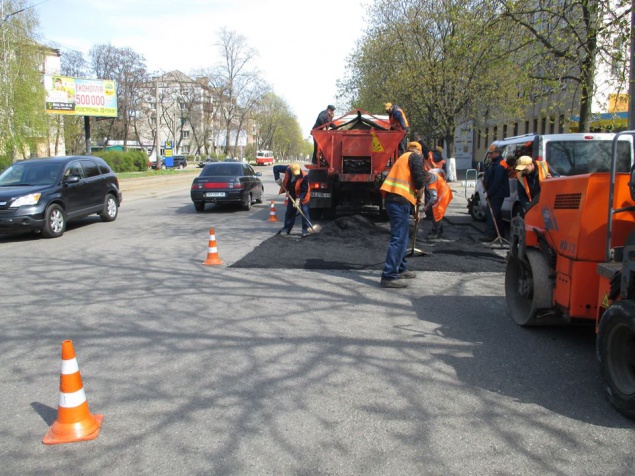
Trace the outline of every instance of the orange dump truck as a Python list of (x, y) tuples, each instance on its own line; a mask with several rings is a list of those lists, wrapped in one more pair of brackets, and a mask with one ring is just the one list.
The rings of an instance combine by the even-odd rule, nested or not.
[(314, 129), (311, 133), (318, 146), (318, 163), (307, 165), (311, 187), (311, 198), (310, 205), (312, 217), (330, 219), (341, 213), (359, 213), (367, 211), (383, 213), (383, 205), (382, 196), (379, 189), (392, 165), (398, 157), (398, 146), (405, 134), (403, 131), (391, 130), (388, 120), (370, 114), (360, 109), (356, 109), (328, 123)]

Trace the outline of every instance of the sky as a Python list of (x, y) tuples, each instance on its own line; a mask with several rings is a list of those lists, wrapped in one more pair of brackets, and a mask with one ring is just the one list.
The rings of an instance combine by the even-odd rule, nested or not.
[[(330, 104), (336, 105), (336, 80), (344, 78), (347, 58), (353, 51), (366, 26), (366, 6), (370, 0), (323, 0), (316, 2), (297, 0), (155, 0), (34, 0), (32, 4), (39, 18), (40, 42), (55, 48), (81, 51), (88, 60), (88, 50), (95, 44), (109, 44), (122, 48), (127, 47), (144, 56), (149, 72), (164, 72), (178, 70), (188, 75), (196, 70), (215, 66), (221, 60), (217, 45), (220, 29), (224, 28), (244, 36), (247, 44), (259, 53), (253, 64), (272, 87), (275, 94), (284, 99), (297, 118), (304, 138), (309, 138), (311, 129), (319, 113)], [(336, 117), (347, 112), (337, 107)]]

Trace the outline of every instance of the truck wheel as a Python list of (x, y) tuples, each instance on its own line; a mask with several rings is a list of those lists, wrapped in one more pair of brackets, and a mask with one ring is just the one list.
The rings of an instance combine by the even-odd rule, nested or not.
[(611, 405), (624, 415), (630, 418), (635, 418), (635, 303), (628, 301), (619, 301), (608, 308), (602, 316), (596, 341), (596, 355), (603, 381), (605, 394)]
[(45, 216), (45, 223), (42, 231), (42, 235), (47, 238), (57, 238), (62, 236), (65, 230), (66, 224), (66, 217), (63, 209), (58, 204), (53, 204), (46, 209)]
[(532, 326), (552, 324), (556, 322), (562, 322), (558, 319), (545, 317), (538, 318), (540, 311), (547, 311), (552, 308), (553, 284), (550, 278), (550, 268), (545, 257), (540, 251), (533, 249), (527, 249), (526, 254), (529, 262), (525, 263), (513, 255), (509, 255), (505, 275), (505, 293), (512, 320), (520, 326)]

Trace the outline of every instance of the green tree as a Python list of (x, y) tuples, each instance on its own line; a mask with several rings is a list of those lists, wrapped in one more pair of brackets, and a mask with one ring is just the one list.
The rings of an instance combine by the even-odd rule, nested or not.
[(267, 93), (255, 108), (253, 117), (257, 130), (257, 144), (259, 149), (272, 150), (277, 158), (287, 160), (292, 157), (298, 157), (303, 155), (303, 140), (301, 130), (296, 117), (291, 113), (289, 107), (285, 101), (273, 93)]
[(484, 110), (501, 110), (503, 115), (517, 113), (523, 102), (518, 90), (523, 87), (520, 67), (509, 52), (518, 46), (512, 46), (508, 30), (497, 16), (492, 2), (464, 0), (377, 0), (370, 10), (371, 26), (350, 59), (352, 65), (350, 78), (340, 83), (340, 96), (348, 97), (357, 106), (372, 111), (383, 110), (383, 102), (393, 102), (402, 106), (409, 118), (414, 136), (432, 142), (442, 139), (447, 144), (449, 157), (454, 155), (454, 134), (457, 125), (466, 120), (484, 118)]
[[(63, 122), (63, 131), (67, 155), (83, 154), (86, 152), (84, 122), (84, 117), (80, 116), (71, 116), (53, 115), (52, 119), (59, 127)], [(74, 50), (70, 50), (62, 53), (61, 58), (61, 71), (64, 76), (79, 78), (90, 78), (91, 76), (89, 65), (81, 52)]]
[(41, 67), (43, 66), (46, 49), (35, 42), (35, 30), (37, 26), (37, 18), (28, 4), (20, 0), (3, 0), (0, 6), (0, 98), (0, 154), (5, 164), (13, 162), (15, 159), (37, 155), (36, 145), (47, 135), (45, 107), (45, 91), (42, 85)]
[(589, 131), (592, 116), (592, 105), (596, 92), (597, 68), (604, 68), (612, 78), (603, 77), (605, 81), (613, 81), (626, 92), (627, 88), (630, 26), (630, 12), (631, 2), (626, 0), (570, 0), (564, 1), (498, 0), (504, 17), (508, 18), (523, 31), (531, 36), (533, 40), (531, 45), (535, 54), (528, 72), (543, 85), (543, 91), (549, 93), (563, 89), (576, 90), (576, 104), (579, 110), (579, 130)]

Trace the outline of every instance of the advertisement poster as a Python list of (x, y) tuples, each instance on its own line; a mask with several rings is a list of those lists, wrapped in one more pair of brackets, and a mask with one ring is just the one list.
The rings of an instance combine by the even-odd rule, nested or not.
[(109, 80), (96, 80), (84, 79), (61, 76), (44, 76), (44, 84), (47, 92), (46, 101), (46, 113), (53, 114), (105, 117), (117, 117), (117, 98), (115, 81)]

